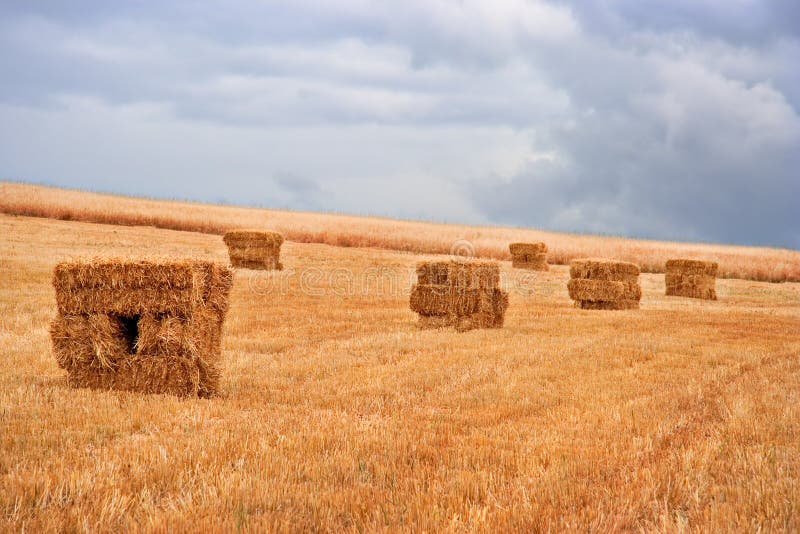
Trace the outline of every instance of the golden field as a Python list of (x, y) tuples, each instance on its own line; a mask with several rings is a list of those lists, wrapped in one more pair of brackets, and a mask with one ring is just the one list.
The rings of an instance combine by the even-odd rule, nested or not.
[(124, 225), (136, 225), (219, 234), (234, 228), (262, 228), (280, 232), (290, 241), (350, 247), (371, 247), (417, 253), (446, 254), (463, 244), (477, 256), (510, 261), (508, 243), (517, 241), (528, 242), (545, 241), (549, 247), (548, 262), (555, 264), (568, 264), (570, 260), (581, 257), (606, 257), (638, 263), (644, 272), (663, 273), (666, 260), (676, 258), (693, 258), (718, 261), (721, 277), (777, 282), (800, 282), (800, 251), (778, 248), (671, 242), (613, 237), (562, 233), (521, 228), (454, 225), (335, 214), (303, 212), (147, 199), (0, 181), (0, 213)]
[(724, 279), (717, 282), (718, 302), (664, 297), (664, 275), (642, 274), (643, 297), (640, 311), (578, 311), (567, 297), (568, 268), (560, 266), (534, 276), (501, 265), (511, 300), (504, 329), (466, 332), (418, 330), (407, 300), (415, 262), (431, 257), (396, 251), (286, 242), (282, 250), (283, 272), (237, 271), (225, 328), (223, 395), (207, 400), (71, 389), (51, 354), (48, 324), (56, 313), (51, 274), (56, 262), (78, 256), (142, 254), (228, 260), (220, 236), (147, 227), (128, 227), (1, 215), (0, 224), (0, 531), (407, 531), (430, 532), (697, 530), (800, 530), (800, 285)]

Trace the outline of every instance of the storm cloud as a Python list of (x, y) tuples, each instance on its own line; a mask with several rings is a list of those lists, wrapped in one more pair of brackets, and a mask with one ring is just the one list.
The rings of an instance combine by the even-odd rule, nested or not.
[(800, 247), (800, 221), (796, 206), (800, 185), (800, 9), (791, 1), (722, 0), (659, 2), (632, 0), (589, 2), (503, 0), (373, 2), (349, 0), (322, 3), (300, 0), (264, 2), (24, 2), (0, 4), (0, 177), (134, 194), (475, 223), (502, 223), (572, 231)]

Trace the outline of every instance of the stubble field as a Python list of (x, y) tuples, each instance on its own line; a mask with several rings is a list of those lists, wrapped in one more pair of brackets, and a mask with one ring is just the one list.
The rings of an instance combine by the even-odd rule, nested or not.
[(47, 325), (56, 312), (51, 270), (58, 261), (78, 256), (137, 254), (228, 260), (220, 236), (143, 227), (127, 227), (1, 215), (0, 226), (0, 530), (53, 531), (185, 530), (324, 531), (486, 531), (800, 529), (800, 284), (719, 279), (716, 303), (664, 296), (664, 275), (643, 273), (641, 310), (608, 312), (575, 310), (566, 293), (567, 267), (554, 266), (550, 272), (525, 277), (501, 262), (511, 301), (504, 329), (463, 332), (418, 330), (407, 300), (414, 263), (429, 256), (384, 250), (286, 242), (281, 253), (286, 271), (268, 274), (237, 270), (225, 327), (222, 396), (206, 400), (70, 389), (51, 353)]

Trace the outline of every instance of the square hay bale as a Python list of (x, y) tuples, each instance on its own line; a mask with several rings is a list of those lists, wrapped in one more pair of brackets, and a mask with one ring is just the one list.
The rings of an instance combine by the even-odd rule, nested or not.
[(570, 262), (570, 277), (574, 279), (583, 279), (638, 282), (638, 277), (640, 273), (640, 269), (638, 265), (632, 263), (607, 259), (597, 258), (590, 258), (586, 259), (577, 259)]
[(255, 230), (231, 230), (224, 235), (223, 240), (228, 247), (231, 265), (235, 267), (259, 270), (282, 270), (283, 266), (279, 261), (280, 253), (280, 248), (284, 240), (280, 233)]
[(420, 263), (417, 267), (418, 283), (413, 286), (410, 297), (410, 308), (420, 315), (419, 326), (423, 328), (439, 328), (453, 326), (462, 331), (474, 328), (502, 328), (505, 312), (508, 306), (508, 294), (499, 288), (499, 266), (496, 262), (474, 261), (465, 262), (457, 261), (429, 262)]
[(53, 281), (59, 311), (50, 328), (54, 355), (59, 365), (68, 371), (68, 382), (71, 386), (207, 397), (218, 392), (220, 374), (221, 334), (234, 272), (226, 266), (204, 261), (93, 259), (61, 263), (55, 267)]
[(718, 263), (711, 261), (707, 261), (687, 259), (673, 259), (666, 262), (665, 276), (666, 296), (679, 296), (711, 300), (717, 300), (715, 288), (716, 277), (718, 270)]
[(567, 286), (570, 297), (575, 301), (575, 306), (582, 309), (605, 310), (616, 310), (637, 309), (642, 295), (641, 287), (638, 281), (639, 267), (632, 263), (596, 258), (573, 260), (570, 265), (570, 272), (571, 278), (568, 282)]
[(638, 283), (626, 281), (627, 282), (585, 279), (570, 279), (568, 282), (568, 291), (571, 299), (579, 301), (595, 301), (600, 302), (604, 301), (631, 300), (639, 301), (641, 298), (641, 288)]
[(510, 243), (509, 248), (512, 258), (512, 267), (516, 268), (539, 271), (546, 271), (550, 269), (547, 263), (547, 248), (546, 244), (542, 242), (536, 243)]

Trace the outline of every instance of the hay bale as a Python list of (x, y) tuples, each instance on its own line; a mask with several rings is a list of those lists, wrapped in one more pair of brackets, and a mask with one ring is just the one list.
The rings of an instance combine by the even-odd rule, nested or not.
[(582, 309), (605, 310), (614, 310), (637, 309), (642, 294), (638, 279), (640, 269), (636, 264), (605, 259), (591, 258), (585, 259), (573, 260), (570, 265), (570, 272), (571, 278), (568, 282), (567, 286), (570, 297), (575, 301), (575, 306)]
[(499, 267), (498, 263), (472, 260), (467, 262), (457, 261), (428, 262), (420, 263), (417, 267), (418, 283), (413, 286), (410, 297), (410, 308), (420, 315), (419, 326), (423, 328), (439, 328), (453, 326), (462, 331), (474, 328), (497, 328), (503, 325), (504, 315), (508, 305), (508, 294), (499, 288)]
[(224, 235), (223, 240), (228, 247), (231, 264), (235, 267), (259, 270), (282, 270), (283, 266), (279, 260), (281, 246), (284, 240), (280, 233), (255, 230), (231, 230)]
[(666, 296), (679, 296), (711, 300), (717, 300), (715, 288), (716, 277), (718, 270), (718, 263), (711, 261), (707, 261), (687, 259), (673, 259), (666, 262), (665, 276)]
[(574, 279), (583, 279), (638, 282), (638, 277), (640, 273), (640, 269), (638, 265), (632, 263), (607, 259), (597, 258), (590, 258), (586, 259), (577, 259), (570, 262), (570, 277)]
[(424, 262), (417, 265), (418, 285), (444, 285), (466, 289), (489, 289), (498, 287), (500, 282), (499, 273), (499, 265), (495, 262), (476, 260), (464, 261), (448, 260), (450, 261)]
[(690, 275), (703, 275), (716, 277), (718, 273), (718, 263), (713, 261), (708, 261), (692, 259), (669, 259), (665, 265), (665, 271), (685, 274)]
[(632, 300), (639, 301), (641, 298), (641, 287), (637, 282), (584, 279), (570, 279), (568, 282), (568, 290), (570, 298), (579, 301), (596, 301), (594, 302), (625, 300)]
[(509, 248), (512, 258), (512, 267), (516, 268), (539, 271), (546, 271), (550, 269), (547, 263), (547, 247), (545, 243), (540, 242), (536, 243), (510, 243)]
[(220, 377), (221, 333), (233, 279), (233, 270), (224, 266), (202, 261), (146, 260), (96, 259), (62, 263), (55, 267), (53, 280), (59, 312), (50, 329), (54, 354), (59, 365), (68, 371), (68, 382), (71, 386), (207, 397), (217, 393)]

